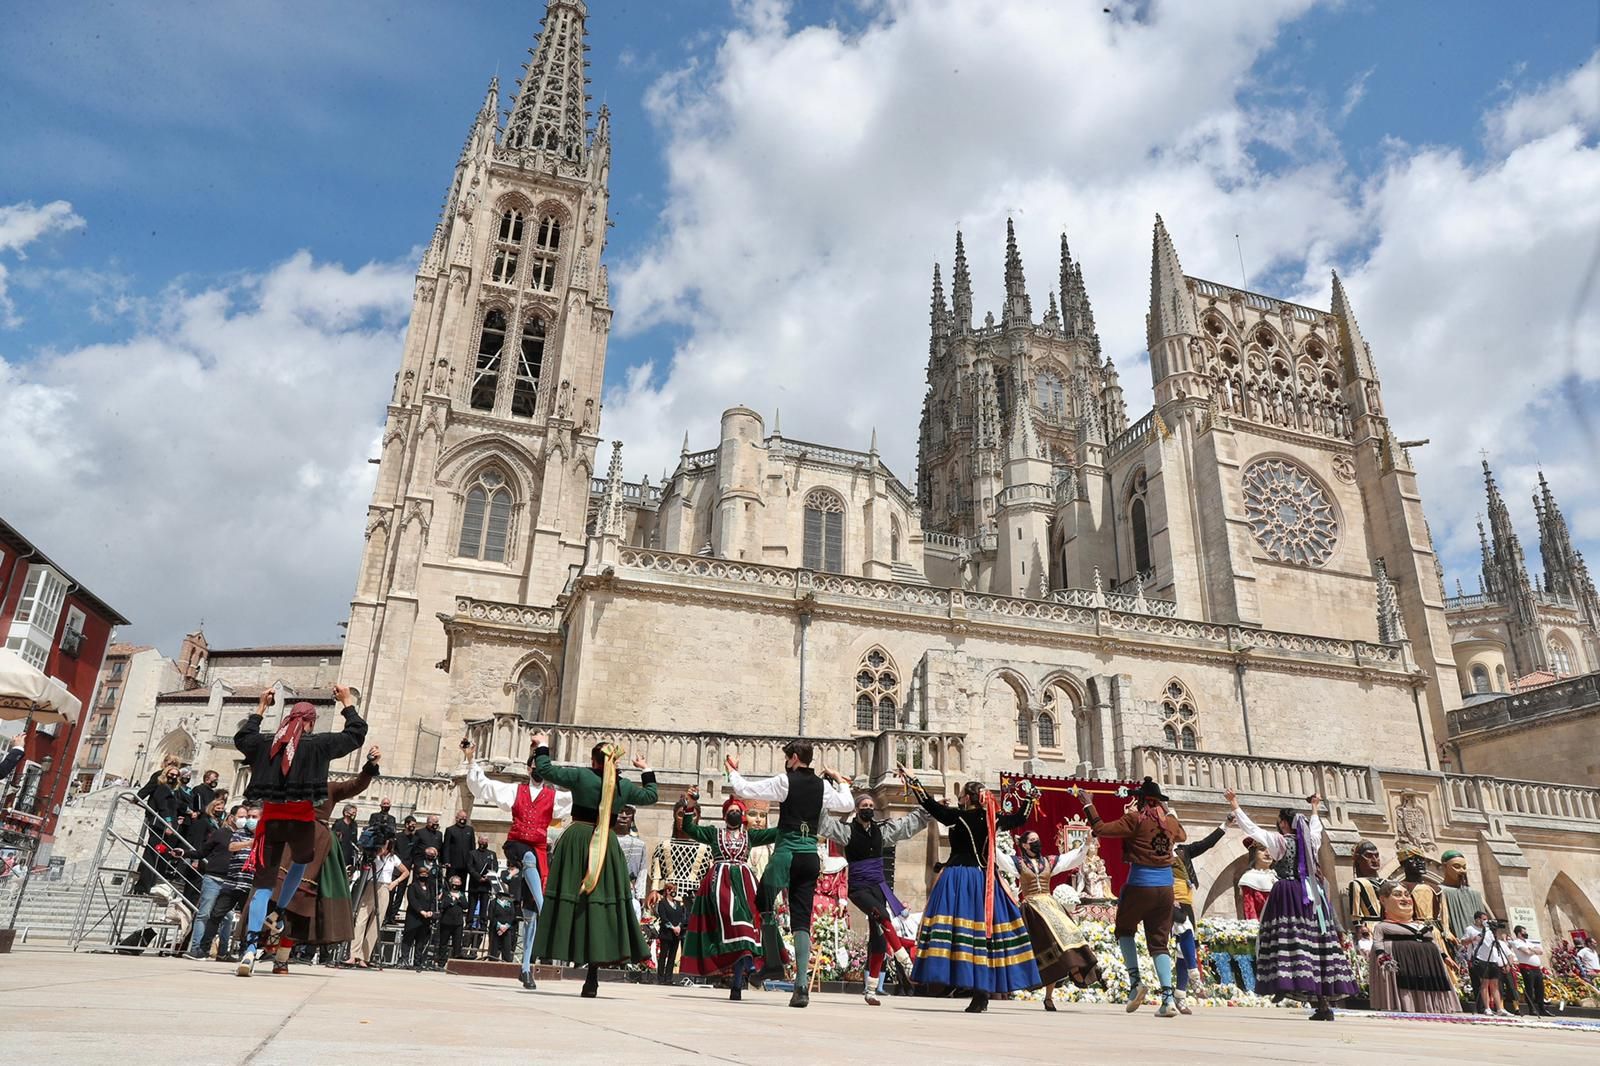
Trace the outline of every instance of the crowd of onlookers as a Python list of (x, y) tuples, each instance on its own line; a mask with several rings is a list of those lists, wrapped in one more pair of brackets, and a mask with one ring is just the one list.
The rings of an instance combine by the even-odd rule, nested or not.
[[(378, 968), (383, 964), (439, 969), (450, 958), (520, 959), (521, 914), (514, 871), (504, 870), (487, 837), (477, 834), (466, 811), (458, 811), (452, 824), (443, 827), (438, 815), (395, 817), (389, 798), (382, 798), (378, 810), (361, 822), (355, 803), (346, 804), (330, 828), (343, 856), (353, 912), (354, 937), (346, 943), (297, 946), (298, 958), (357, 968)], [(247, 802), (234, 803), (211, 771), (195, 784), (189, 770), (170, 760), (137, 793), (147, 806), (145, 842), (134, 885), (136, 893), (160, 895), (159, 884), (166, 881), (181, 893), (191, 917), (187, 954), (235, 962), (235, 920), (249, 898), (253, 871), (249, 866), (259, 809)], [(632, 834), (632, 817), (619, 817), (619, 841), (628, 855), (631, 872), (642, 877), (645, 844)], [(393, 951), (379, 950), (387, 939), (395, 944)]]

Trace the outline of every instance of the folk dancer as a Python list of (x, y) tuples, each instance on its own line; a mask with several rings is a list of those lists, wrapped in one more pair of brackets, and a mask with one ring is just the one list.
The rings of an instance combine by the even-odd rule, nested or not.
[(649, 957), (649, 947), (634, 911), (626, 860), (612, 832), (613, 814), (625, 805), (649, 806), (658, 800), (655, 778), (643, 757), (634, 757), (633, 766), (641, 771), (641, 784), (621, 778), (616, 767), (624, 752), (616, 744), (595, 744), (587, 767), (558, 766), (550, 760), (547, 737), (542, 733), (534, 734), (535, 768), (547, 783), (571, 792), (573, 824), (562, 833), (549, 859), (543, 918), (538, 924), (533, 951), (538, 957), (557, 959), (589, 968), (580, 996), (596, 998), (599, 966), (627, 961), (642, 962)]
[[(287, 973), (289, 956), (296, 944), (319, 946), (326, 952), (353, 940), (355, 929), (350, 882), (342, 842), (329, 823), (336, 804), (362, 793), (379, 776), (380, 748), (375, 745), (367, 750), (365, 763), (355, 778), (328, 784), (328, 798), (318, 807), (318, 819), (314, 824), (315, 839), (313, 859), (306, 867), (298, 889), (281, 912), (282, 923), (272, 969), (273, 974)], [(284, 877), (291, 857), (286, 856), (281, 867)]]
[(980, 781), (968, 781), (961, 789), (958, 808), (936, 801), (902, 763), (897, 769), (908, 790), (933, 819), (949, 827), (950, 853), (929, 894), (917, 940), (917, 952), (912, 974), (914, 982), (938, 984), (971, 992), (967, 1013), (986, 1012), (990, 997), (1040, 986), (1041, 979), (1021, 910), (1001, 884), (996, 864), (995, 843), (997, 832), (1018, 830), (1031, 814), (1031, 799), (1010, 813), (999, 813), (997, 802)]
[(1058, 828), (1055, 855), (1043, 855), (1040, 834), (1031, 830), (1022, 834), (1015, 859), (1023, 914), (1040, 976), (1044, 983), (1044, 1010), (1056, 1012), (1053, 993), (1057, 984), (1069, 980), (1079, 988), (1102, 983), (1097, 958), (1078, 925), (1052, 893), (1051, 880), (1079, 868), (1088, 852), (1087, 841), (1074, 847), (1067, 847), (1066, 828)]
[(869, 928), (864, 996), (866, 1004), (876, 1007), (880, 1002), (875, 994), (886, 956), (890, 952), (908, 976), (913, 966), (908, 950), (895, 928), (893, 919), (907, 912), (886, 876), (884, 859), (899, 842), (910, 839), (928, 826), (928, 814), (920, 807), (897, 819), (875, 821), (876, 802), (871, 794), (863, 791), (856, 798), (855, 817), (846, 822), (824, 813), (820, 836), (842, 847), (847, 866), (849, 901), (866, 916)]
[(1135, 795), (1134, 805), (1115, 821), (1103, 821), (1092, 801), (1085, 801), (1082, 790), (1074, 785), (1069, 791), (1081, 804), (1094, 836), (1123, 839), (1123, 851), (1130, 864), (1130, 874), (1118, 899), (1114, 930), (1132, 985), (1126, 1011), (1135, 1012), (1149, 993), (1149, 986), (1141, 976), (1134, 931), (1143, 925), (1148, 950), (1152, 957), (1161, 998), (1157, 1017), (1173, 1017), (1178, 1015), (1170, 943), (1174, 904), (1173, 848), (1188, 837), (1178, 818), (1164, 806), (1169, 801), (1152, 778), (1146, 776)]
[(546, 783), (531, 754), (528, 761), (529, 780), (514, 784), (491, 782), (474, 758), (475, 745), (464, 739), (463, 752), (467, 762), (466, 784), (478, 802), (492, 804), (512, 814), (512, 822), (502, 849), (507, 861), (507, 872), (521, 877), (517, 895), (523, 921), (523, 939), (520, 978), (524, 987), (531, 990), (537, 988), (532, 966), (535, 936), (549, 874), (549, 828), (552, 822), (565, 820), (573, 810), (573, 797), (570, 792)]
[(824, 809), (834, 813), (850, 813), (855, 807), (844, 778), (825, 767), (820, 775), (812, 769), (813, 746), (805, 740), (793, 740), (784, 745), (785, 773), (754, 781), (741, 776), (735, 756), (725, 758), (732, 793), (743, 800), (764, 800), (778, 803), (777, 839), (759, 888), (758, 905), (762, 913), (763, 976), (782, 976), (783, 951), (776, 910), (778, 896), (787, 889), (797, 975), (789, 1006), (803, 1009), (809, 1002), (809, 969), (814, 892), (821, 865), (816, 838)]
[[(270, 739), (261, 733), (261, 722), (276, 693), (271, 688), (262, 693), (256, 710), (242, 721), (234, 737), (235, 746), (251, 769), (246, 798), (263, 804), (257, 829), (252, 896), (248, 907), (244, 949), (236, 973), (243, 978), (252, 975), (261, 936), (272, 903), (279, 911), (295, 896), (306, 869), (316, 856), (317, 807), (328, 799), (328, 767), (331, 762), (361, 748), (368, 726), (357, 710), (351, 689), (340, 684), (333, 689), (344, 719), (344, 728), (339, 732), (313, 733), (317, 709), (308, 702), (296, 702)], [(279, 883), (279, 864), (286, 846), (292, 860)], [(279, 884), (274, 900), (273, 884)]]
[(731, 974), (730, 1000), (741, 1001), (749, 972), (754, 968), (755, 958), (761, 951), (762, 914), (757, 905), (758, 887), (747, 857), (753, 847), (777, 842), (782, 833), (778, 828), (751, 830), (746, 827), (746, 805), (734, 795), (722, 804), (723, 825), (714, 827), (697, 823), (694, 812), (699, 796), (698, 789), (692, 787), (685, 793), (690, 803), (682, 818), (682, 830), (687, 837), (708, 846), (713, 860), (693, 898), (679, 968), (687, 975), (710, 977)]
[(1220, 825), (1198, 841), (1181, 843), (1175, 846), (1172, 866), (1174, 877), (1174, 931), (1181, 956), (1175, 975), (1175, 1005), (1180, 1014), (1193, 1014), (1186, 1001), (1186, 994), (1191, 984), (1199, 980), (1198, 944), (1195, 931), (1196, 917), (1193, 904), (1194, 890), (1200, 883), (1193, 861), (1219, 843), (1226, 831), (1226, 825)]
[(1303, 815), (1286, 808), (1279, 811), (1276, 831), (1259, 828), (1240, 807), (1234, 789), (1224, 791), (1238, 826), (1264, 846), (1273, 858), (1277, 880), (1261, 918), (1256, 963), (1257, 993), (1307, 999), (1316, 1005), (1310, 1020), (1333, 1021), (1332, 1002), (1358, 994), (1351, 965), (1343, 949), (1334, 907), (1317, 868), (1317, 856), (1324, 831), (1318, 812), (1321, 796), (1309, 796), (1310, 814)]

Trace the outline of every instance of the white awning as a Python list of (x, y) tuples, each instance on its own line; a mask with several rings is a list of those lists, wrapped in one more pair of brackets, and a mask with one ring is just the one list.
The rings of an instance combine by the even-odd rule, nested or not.
[(60, 681), (48, 676), (24, 660), (15, 651), (0, 649), (0, 719), (25, 719), (31, 716), (35, 724), (71, 724), (76, 723), (82, 704)]

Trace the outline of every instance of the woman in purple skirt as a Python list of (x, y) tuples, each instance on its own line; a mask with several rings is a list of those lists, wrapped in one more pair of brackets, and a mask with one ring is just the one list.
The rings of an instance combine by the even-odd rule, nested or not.
[(1333, 1021), (1332, 1001), (1359, 994), (1350, 962), (1342, 944), (1334, 907), (1316, 865), (1324, 828), (1318, 816), (1321, 796), (1309, 796), (1310, 813), (1304, 816), (1286, 808), (1278, 811), (1277, 832), (1257, 826), (1239, 806), (1236, 793), (1231, 788), (1224, 792), (1239, 828), (1262, 845), (1272, 859), (1277, 879), (1261, 916), (1256, 963), (1256, 993), (1292, 997), (1316, 1004), (1310, 1020)]

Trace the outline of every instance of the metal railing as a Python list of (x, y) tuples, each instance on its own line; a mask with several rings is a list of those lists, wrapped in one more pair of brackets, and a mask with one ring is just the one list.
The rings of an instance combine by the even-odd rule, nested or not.
[[(155, 824), (166, 825), (157, 812), (130, 790), (118, 792), (112, 799), (89, 873), (81, 891), (68, 938), (69, 946), (76, 952), (96, 930), (105, 930), (105, 944), (94, 950), (111, 951), (119, 947), (137, 907), (147, 908), (142, 925), (156, 928), (163, 933), (161, 942), (141, 947), (161, 951), (184, 946), (180, 943), (166, 943), (165, 932), (184, 932), (183, 925), (150, 917), (156, 905), (155, 898), (130, 891), (141, 873), (148, 873), (156, 884), (166, 885), (171, 899), (160, 904), (164, 908), (186, 911), (191, 925), (197, 915), (184, 898), (183, 886), (169, 879), (163, 869), (147, 860), (145, 838)], [(117, 824), (118, 815), (129, 810), (140, 815), (138, 831), (131, 832)], [(24, 885), (19, 892), (15, 908), (20, 909)], [(98, 903), (99, 913), (91, 922)]]

